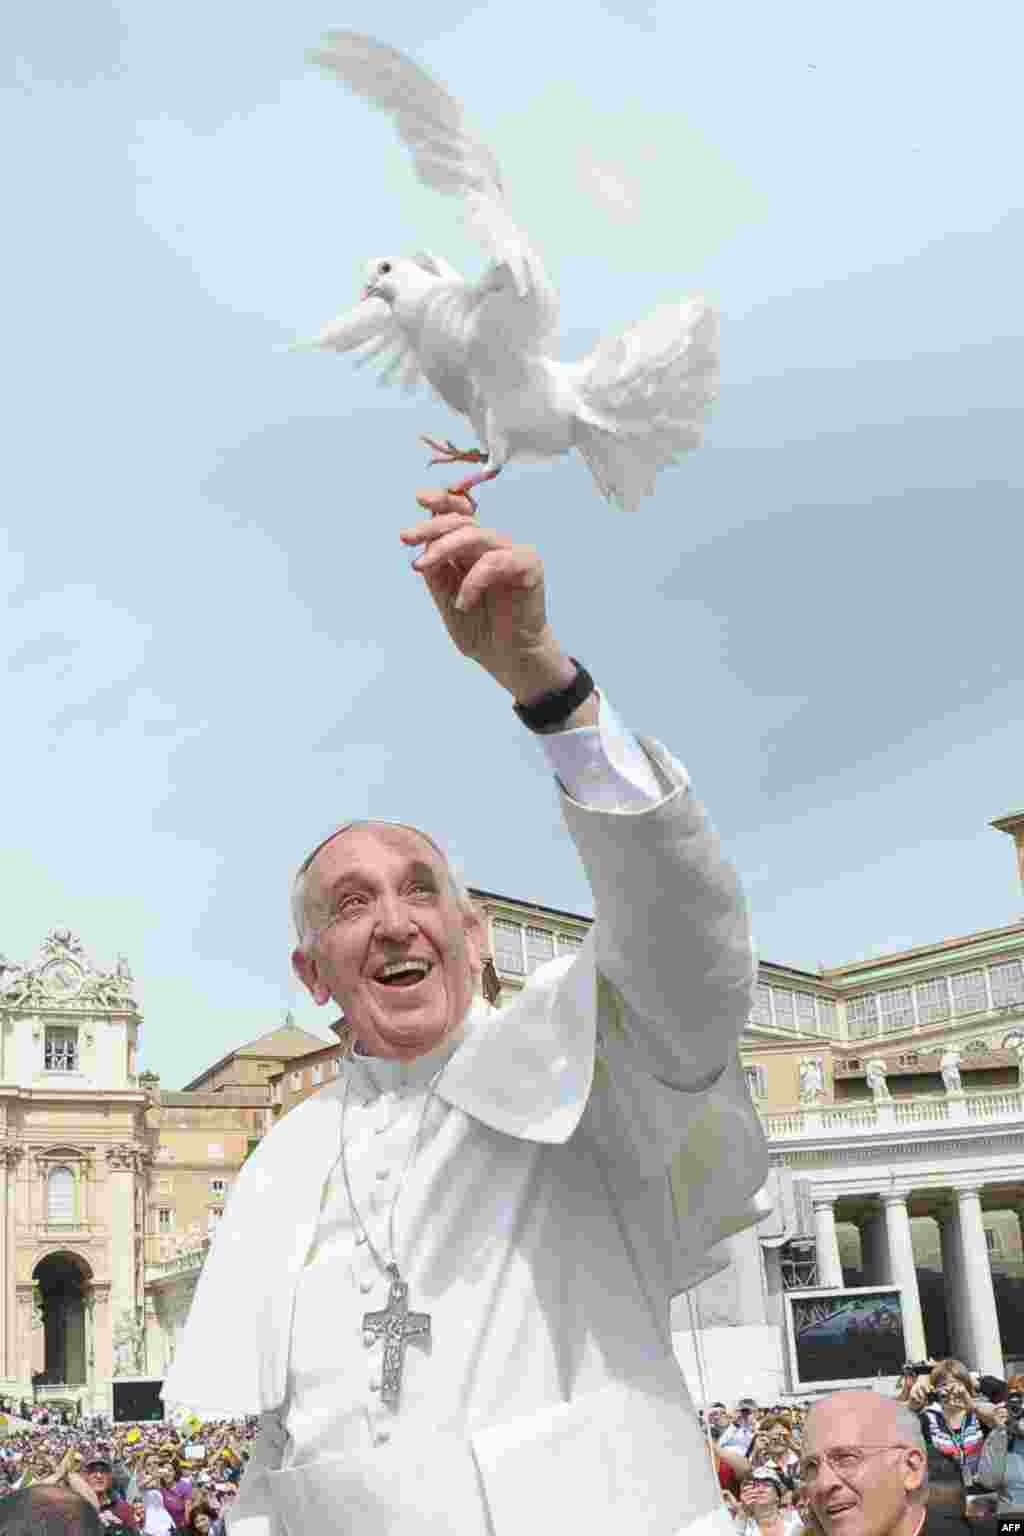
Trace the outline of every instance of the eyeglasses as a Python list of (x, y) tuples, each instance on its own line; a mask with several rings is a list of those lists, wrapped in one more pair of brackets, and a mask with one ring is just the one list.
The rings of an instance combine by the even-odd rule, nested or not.
[(799, 1464), (799, 1476), (805, 1485), (813, 1484), (818, 1476), (823, 1462), (830, 1466), (837, 1474), (845, 1479), (856, 1478), (869, 1457), (891, 1449), (913, 1449), (908, 1443), (893, 1442), (880, 1445), (853, 1447), (838, 1447), (825, 1450), (820, 1457), (808, 1457)]

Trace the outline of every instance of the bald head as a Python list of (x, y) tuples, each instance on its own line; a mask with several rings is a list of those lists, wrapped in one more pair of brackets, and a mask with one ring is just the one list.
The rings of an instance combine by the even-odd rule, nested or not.
[(919, 1527), (927, 1494), (927, 1453), (917, 1416), (904, 1404), (869, 1391), (838, 1392), (814, 1404), (805, 1421), (802, 1445), (804, 1482), (812, 1509), (826, 1536), (913, 1536)]
[(104, 1536), (105, 1528), (96, 1509), (71, 1489), (62, 1485), (34, 1484), (8, 1495), (0, 1504), (0, 1531), (37, 1536)]

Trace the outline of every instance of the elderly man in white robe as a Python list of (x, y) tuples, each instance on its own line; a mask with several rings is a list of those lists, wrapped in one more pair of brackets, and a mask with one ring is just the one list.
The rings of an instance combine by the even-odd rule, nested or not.
[[(231, 1536), (549, 1536), (572, 1529), (594, 1536), (725, 1536), (732, 1529), (672, 1344), (670, 1300), (719, 1266), (711, 1247), (764, 1215), (758, 1196), (767, 1174), (766, 1146), (739, 1065), (737, 1043), (750, 1011), (755, 968), (743, 896), (683, 768), (656, 740), (630, 735), (581, 665), (561, 651), (548, 620), (539, 553), (466, 517), (464, 501), (425, 493), (418, 500), (430, 517), (402, 534), (456, 647), (510, 693), (520, 724), (536, 734), (557, 784), (562, 812), (592, 887), (596, 916), (583, 947), (538, 969), (507, 1007), (493, 1008), (480, 993), (486, 933), (439, 847), (425, 832), (399, 823), (357, 822), (338, 828), (304, 859), (293, 891), (298, 937), (292, 965), (318, 1004), (339, 1003), (353, 1038), (341, 1075), (278, 1123), (242, 1168), (209, 1255), (163, 1393), (166, 1403), (221, 1417), (260, 1412), (262, 1426), (228, 1523)], [(666, 687), (675, 693), (692, 660), (653, 655)]]

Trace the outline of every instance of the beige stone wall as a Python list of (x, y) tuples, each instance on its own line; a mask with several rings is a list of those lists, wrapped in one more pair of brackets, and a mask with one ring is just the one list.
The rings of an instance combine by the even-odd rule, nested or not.
[[(266, 1112), (261, 1108), (214, 1103), (191, 1106), (163, 1104), (146, 1112), (146, 1134), (154, 1153), (147, 1180), (145, 1250), (147, 1263), (158, 1263), (173, 1248), (173, 1240), (195, 1228), (205, 1235), (217, 1213), (222, 1211), (231, 1186), (251, 1147), (263, 1133)], [(169, 1227), (161, 1227), (160, 1210), (169, 1211)]]
[(280, 1119), (293, 1108), (335, 1079), (344, 1051), (343, 1045), (339, 1043), (294, 1060), (285, 1068), (274, 1073), (270, 1079), (274, 1121)]

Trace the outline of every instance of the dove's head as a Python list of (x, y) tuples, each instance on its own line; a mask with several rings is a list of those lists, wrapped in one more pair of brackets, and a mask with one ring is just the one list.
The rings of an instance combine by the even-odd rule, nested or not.
[(429, 268), (420, 260), (404, 257), (376, 259), (367, 264), (366, 281), (362, 295), (363, 299), (380, 298), (393, 307), (403, 303), (414, 304), (426, 293), (436, 286), (439, 280), (436, 270)]
[(406, 264), (400, 260), (384, 259), (375, 259), (368, 263), (366, 284), (363, 291), (363, 299), (378, 297), (392, 304), (397, 297), (400, 278), (400, 269)]

